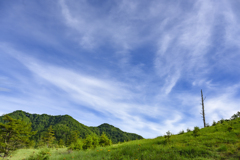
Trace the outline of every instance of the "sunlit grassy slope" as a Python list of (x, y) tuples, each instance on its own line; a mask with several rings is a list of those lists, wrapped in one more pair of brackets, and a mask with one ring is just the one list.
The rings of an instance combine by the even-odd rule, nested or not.
[[(51, 149), (49, 154), (50, 159), (73, 159), (90, 160), (111, 159), (115, 160), (119, 159), (144, 160), (155, 160), (164, 159), (168, 160), (181, 159), (232, 159), (240, 160), (240, 118), (230, 121), (225, 121), (214, 126), (203, 128), (199, 131), (200, 135), (196, 137), (194, 136), (192, 131), (183, 134), (177, 135), (172, 135), (169, 142), (166, 141), (164, 137), (158, 137), (154, 139), (149, 139), (137, 140), (114, 145), (107, 147), (100, 147), (93, 149), (77, 151), (73, 151), (69, 153), (66, 148), (60, 149)], [(30, 154), (35, 154), (40, 150), (26, 149), (21, 149), (16, 152), (11, 159), (21, 159), (29, 157)]]

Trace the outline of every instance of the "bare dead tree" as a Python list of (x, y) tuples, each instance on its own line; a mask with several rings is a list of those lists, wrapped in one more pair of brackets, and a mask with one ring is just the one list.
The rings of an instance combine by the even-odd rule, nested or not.
[(203, 119), (204, 127), (206, 127), (205, 116), (204, 102), (204, 101), (206, 98), (207, 97), (203, 98), (203, 94), (201, 89), (201, 98), (202, 112), (200, 114), (202, 115)]

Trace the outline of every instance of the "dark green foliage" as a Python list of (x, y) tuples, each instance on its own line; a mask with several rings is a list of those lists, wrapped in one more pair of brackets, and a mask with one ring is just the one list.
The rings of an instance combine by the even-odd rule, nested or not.
[(32, 141), (29, 140), (29, 136), (30, 137), (36, 133), (34, 132), (32, 132), (31, 123), (27, 123), (23, 121), (14, 119), (7, 115), (6, 114), (3, 118), (3, 122), (4, 120), (6, 124), (0, 123), (0, 153), (3, 153), (5, 157), (9, 155), (9, 153), (17, 149), (27, 145), (31, 145)]
[(191, 131), (188, 127), (187, 130), (187, 132), (190, 132)]
[(194, 137), (196, 137), (200, 135), (199, 131), (200, 131), (199, 127), (195, 126), (197, 127), (194, 127), (193, 134)]
[[(111, 139), (113, 143), (124, 142), (125, 139), (126, 141), (138, 139), (143, 139), (143, 137), (139, 136), (140, 135), (124, 132), (117, 128), (111, 125), (105, 123), (97, 127), (89, 127), (82, 124), (77, 121), (70, 116), (68, 115), (51, 116), (46, 114), (39, 115), (37, 114), (32, 114), (22, 111), (14, 111), (13, 113), (7, 114), (13, 118), (22, 120), (28, 124), (32, 123), (32, 129), (33, 131), (37, 131), (37, 134), (30, 138), (35, 141), (37, 146), (40, 146), (37, 144), (43, 145), (45, 135), (47, 131), (51, 124), (54, 131), (54, 136), (55, 136), (57, 142), (61, 139), (63, 140), (65, 146), (66, 144), (70, 145), (71, 143), (67, 142), (71, 139), (73, 130), (74, 131), (78, 131), (80, 133), (78, 138), (80, 138), (84, 139), (88, 135), (95, 133), (99, 136), (104, 132), (105, 132), (107, 136)], [(0, 122), (4, 123), (3, 118), (3, 116), (0, 116)]]

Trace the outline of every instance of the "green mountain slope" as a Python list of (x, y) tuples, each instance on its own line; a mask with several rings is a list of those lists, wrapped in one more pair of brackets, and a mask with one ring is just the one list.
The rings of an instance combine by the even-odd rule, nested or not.
[[(34, 131), (38, 131), (37, 134), (32, 138), (36, 141), (40, 140), (51, 124), (55, 132), (55, 136), (57, 140), (58, 140), (62, 139), (65, 143), (70, 136), (71, 136), (71, 132), (74, 131), (79, 131), (80, 135), (81, 138), (85, 138), (88, 134), (96, 133), (97, 135), (101, 135), (104, 131), (112, 141), (114, 143), (126, 141), (131, 140), (139, 139), (143, 139), (144, 138), (136, 134), (123, 132), (120, 129), (106, 123), (101, 125), (97, 127), (89, 127), (80, 123), (69, 115), (63, 115), (55, 116), (44, 114), (41, 115), (37, 114), (32, 114), (19, 110), (13, 112), (8, 114), (10, 116), (15, 119), (20, 119), (28, 123), (32, 123), (32, 130)], [(3, 116), (0, 116), (0, 122), (4, 123), (3, 118)]]
[(90, 127), (91, 130), (98, 135), (101, 135), (103, 132), (106, 133), (107, 136), (111, 139), (113, 143), (121, 142), (130, 140), (143, 139), (142, 137), (136, 134), (124, 132), (120, 130), (120, 129), (106, 123), (103, 124), (97, 127)]

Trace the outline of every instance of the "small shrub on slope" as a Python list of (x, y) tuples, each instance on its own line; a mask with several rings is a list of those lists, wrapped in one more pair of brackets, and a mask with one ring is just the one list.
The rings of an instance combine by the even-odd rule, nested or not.
[(190, 132), (192, 130), (188, 128), (187, 127), (187, 132)]
[(185, 133), (183, 129), (182, 131), (179, 132), (178, 135), (184, 134)]
[(214, 125), (218, 124), (214, 121), (213, 120), (212, 126), (216, 126)]
[(199, 127), (195, 126), (197, 127), (194, 127), (193, 134), (194, 137), (196, 137), (200, 135), (199, 131), (200, 131)]
[(168, 131), (167, 133), (166, 131), (166, 135), (164, 135), (166, 143), (170, 142), (171, 135), (172, 135), (170, 131)]

